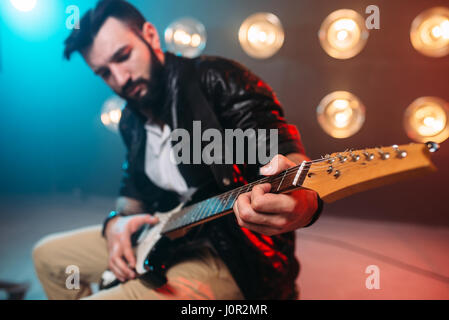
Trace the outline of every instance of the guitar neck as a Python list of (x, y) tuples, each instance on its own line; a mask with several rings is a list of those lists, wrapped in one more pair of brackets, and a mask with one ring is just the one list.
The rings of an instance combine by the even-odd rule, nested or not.
[(308, 171), (313, 162), (308, 162), (304, 161), (302, 164), (288, 169), (274, 176), (266, 177), (245, 185), (184, 208), (174, 214), (169, 220), (163, 229), (161, 234), (166, 234), (187, 227), (189, 228), (215, 219), (232, 212), (233, 205), (239, 195), (251, 191), (254, 186), (265, 183), (271, 183), (270, 193), (285, 193), (301, 187), (302, 183), (305, 179)]

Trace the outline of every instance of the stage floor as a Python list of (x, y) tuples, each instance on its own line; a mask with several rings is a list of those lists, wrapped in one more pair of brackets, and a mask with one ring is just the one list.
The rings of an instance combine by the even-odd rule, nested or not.
[[(424, 226), (403, 223), (343, 218), (334, 212), (325, 212), (317, 223), (309, 228), (298, 231), (296, 252), (301, 264), (301, 272), (298, 280), (302, 299), (449, 299), (449, 228)], [(100, 223), (107, 212), (114, 207), (114, 199), (95, 197), (84, 198), (77, 195), (54, 195), (46, 198), (35, 196), (25, 198), (17, 196), (1, 197), (2, 205), (0, 216), (0, 280), (22, 282), (27, 282), (31, 285), (25, 299), (46, 299), (33, 270), (31, 252), (34, 243), (46, 234)], [(368, 266), (377, 266), (379, 271), (379, 289), (366, 289), (366, 279), (371, 275), (364, 272)]]

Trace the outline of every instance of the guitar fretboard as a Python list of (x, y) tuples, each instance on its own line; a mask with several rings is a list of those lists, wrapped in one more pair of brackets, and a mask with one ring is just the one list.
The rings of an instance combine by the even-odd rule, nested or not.
[(304, 162), (300, 165), (291, 168), (282, 172), (277, 175), (263, 178), (234, 189), (184, 208), (174, 214), (173, 215), (162, 230), (162, 235), (185, 227), (199, 224), (221, 216), (231, 212), (235, 202), (239, 195), (251, 191), (254, 186), (265, 183), (271, 183), (271, 193), (283, 193), (297, 188), (301, 186), (313, 161), (309, 162)]

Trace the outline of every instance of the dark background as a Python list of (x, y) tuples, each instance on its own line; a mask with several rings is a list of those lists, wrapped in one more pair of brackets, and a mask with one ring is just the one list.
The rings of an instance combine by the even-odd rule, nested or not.
[[(158, 29), (160, 37), (170, 22), (185, 15), (199, 19), (207, 27), (208, 39), (204, 54), (218, 55), (237, 60), (262, 77), (273, 87), (284, 107), (288, 121), (298, 126), (308, 155), (312, 158), (349, 148), (358, 148), (409, 143), (402, 123), (404, 110), (415, 99), (422, 96), (436, 96), (449, 101), (449, 56), (437, 59), (425, 57), (414, 50), (410, 42), (409, 32), (412, 21), (423, 10), (436, 6), (449, 4), (447, 0), (342, 0), (336, 1), (312, 0), (270, 1), (257, 0), (195, 1), (155, 1), (131, 0)], [(0, 28), (1, 35), (0, 108), (0, 199), (26, 199), (31, 196), (51, 196), (59, 194), (87, 197), (100, 195), (113, 198), (117, 193), (124, 153), (124, 148), (118, 135), (107, 130), (100, 122), (101, 104), (113, 94), (102, 81), (94, 75), (77, 54), (70, 62), (62, 61), (63, 40), (69, 33), (65, 26), (65, 8), (72, 3), (78, 5), (83, 13), (96, 1), (58, 0), (41, 1), (33, 14), (23, 14), (11, 8), (9, 1), (2, 1)], [(398, 220), (414, 223), (449, 225), (449, 211), (447, 207), (449, 172), (448, 166), (449, 148), (446, 141), (433, 159), (439, 169), (438, 173), (359, 194), (327, 206), (325, 214), (374, 219)], [(380, 7), (381, 30), (372, 30), (366, 47), (360, 54), (350, 60), (337, 60), (330, 57), (320, 48), (317, 33), (324, 18), (334, 10), (345, 8), (353, 9), (365, 16), (365, 8), (372, 4)], [(316, 107), (324, 96), (335, 90), (347, 90), (359, 97), (367, 108), (365, 124), (359, 132), (347, 139), (336, 139), (329, 136), (319, 127), (316, 117)], [(240, 24), (250, 13), (270, 11), (280, 18), (285, 30), (285, 44), (276, 55), (266, 60), (255, 60), (244, 53), (238, 42), (237, 35)]]

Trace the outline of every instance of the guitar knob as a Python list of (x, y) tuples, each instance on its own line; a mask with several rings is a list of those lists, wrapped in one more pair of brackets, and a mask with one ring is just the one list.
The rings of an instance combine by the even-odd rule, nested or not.
[(327, 170), (327, 171), (329, 174), (332, 173), (333, 169), (332, 165), (331, 167), (330, 165)]

